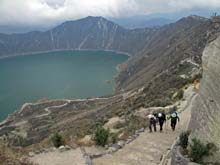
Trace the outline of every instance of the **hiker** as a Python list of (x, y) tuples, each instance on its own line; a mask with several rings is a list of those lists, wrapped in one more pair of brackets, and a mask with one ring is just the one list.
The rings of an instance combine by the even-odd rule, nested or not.
[(155, 133), (157, 131), (156, 126), (157, 121), (156, 117), (152, 114), (150, 114), (149, 116), (148, 114), (149, 122), (149, 129), (151, 133), (152, 131), (152, 126), (153, 128)]
[(176, 111), (172, 112), (172, 113), (168, 119), (171, 119), (171, 127), (174, 132), (175, 130), (175, 128), (178, 120), (179, 123), (180, 120)]
[(165, 121), (166, 123), (166, 117), (165, 113), (161, 112), (159, 113), (158, 113), (157, 117), (159, 122), (160, 128), (160, 132), (164, 131), (163, 130), (163, 125)]

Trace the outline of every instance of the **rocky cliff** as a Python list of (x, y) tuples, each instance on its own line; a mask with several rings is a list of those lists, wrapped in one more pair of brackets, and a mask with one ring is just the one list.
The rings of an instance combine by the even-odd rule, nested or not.
[[(211, 142), (215, 143), (219, 150), (220, 147), (220, 115), (220, 36), (216, 40), (207, 45), (203, 53), (203, 58), (202, 56), (203, 64), (203, 79), (202, 77), (199, 93), (194, 103), (192, 111), (192, 117), (189, 128), (193, 131), (194, 136), (203, 140), (204, 141)], [(220, 163), (219, 157), (220, 155), (220, 151), (218, 151), (213, 158), (210, 159), (210, 161)]]

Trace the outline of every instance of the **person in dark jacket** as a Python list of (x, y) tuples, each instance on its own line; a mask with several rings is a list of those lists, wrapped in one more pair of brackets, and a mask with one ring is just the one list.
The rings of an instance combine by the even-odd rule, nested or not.
[(180, 119), (178, 116), (177, 112), (173, 112), (170, 116), (169, 118), (171, 119), (171, 127), (174, 132), (176, 127), (177, 121), (178, 121), (179, 123)]
[(157, 131), (156, 126), (157, 121), (156, 117), (152, 114), (150, 114), (149, 116), (148, 114), (149, 122), (149, 129), (151, 133), (152, 131), (152, 126), (153, 128), (155, 133)]
[(160, 132), (164, 131), (163, 130), (163, 126), (165, 121), (166, 123), (166, 114), (162, 112), (160, 113), (158, 113), (157, 117), (159, 122), (160, 128)]

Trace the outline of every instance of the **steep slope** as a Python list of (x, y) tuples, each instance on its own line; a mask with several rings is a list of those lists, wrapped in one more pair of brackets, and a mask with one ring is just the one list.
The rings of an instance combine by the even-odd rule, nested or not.
[(122, 18), (109, 18), (109, 19), (126, 28), (131, 29), (140, 28), (153, 27), (157, 27), (161, 26), (175, 22), (175, 18), (174, 20), (163, 17), (162, 16), (158, 17), (150, 17), (146, 15), (142, 15), (144, 16), (134, 16)]
[[(219, 95), (220, 89), (220, 84), (219, 86), (220, 78), (220, 36), (217, 39), (208, 45), (205, 49), (203, 53), (203, 77), (201, 81), (200, 87), (199, 94), (196, 99), (192, 111), (192, 117), (189, 129), (193, 130), (193, 135), (205, 142), (213, 142), (220, 149), (220, 126), (219, 128), (220, 120), (220, 105), (219, 107), (220, 99)], [(208, 161), (211, 162), (220, 163), (219, 157), (220, 155), (220, 150)]]
[(145, 47), (137, 56), (133, 58), (124, 65), (120, 74), (117, 80), (117, 86), (119, 90), (125, 89), (125, 90), (134, 88), (135, 87), (145, 85), (156, 78), (162, 77), (169, 73), (172, 73), (172, 75), (178, 75), (178, 67), (181, 61), (188, 59), (192, 63), (197, 64), (201, 64), (201, 60), (202, 52), (211, 35), (212, 36), (219, 32), (219, 28), (215, 28), (216, 25), (211, 20), (205, 19), (201, 17), (195, 16), (189, 16), (191, 17), (184, 18), (180, 20), (176, 23), (165, 26), (158, 30), (151, 39), (148, 39)]
[(127, 30), (114, 23), (107, 20), (101, 17), (88, 17), (75, 21), (69, 21), (62, 24), (48, 31), (44, 32), (33, 32), (21, 34), (13, 34), (9, 35), (5, 34), (0, 34), (0, 56), (4, 56), (16, 54), (30, 53), (35, 52), (48, 51), (57, 50), (86, 49), (107, 50), (111, 50), (125, 52), (131, 54), (138, 52), (144, 47), (146, 38), (152, 34), (154, 30), (152, 29)]

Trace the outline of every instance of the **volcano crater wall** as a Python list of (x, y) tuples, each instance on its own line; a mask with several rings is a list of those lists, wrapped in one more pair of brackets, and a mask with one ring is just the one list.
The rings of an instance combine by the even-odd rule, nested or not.
[(192, 109), (192, 116), (190, 124), (189, 129), (193, 131), (193, 136), (198, 138), (205, 142), (213, 142), (217, 146), (218, 150), (208, 161), (220, 163), (219, 156), (220, 158), (220, 36), (216, 40), (207, 45), (203, 53), (202, 62), (203, 60), (203, 77), (201, 81), (199, 92)]

